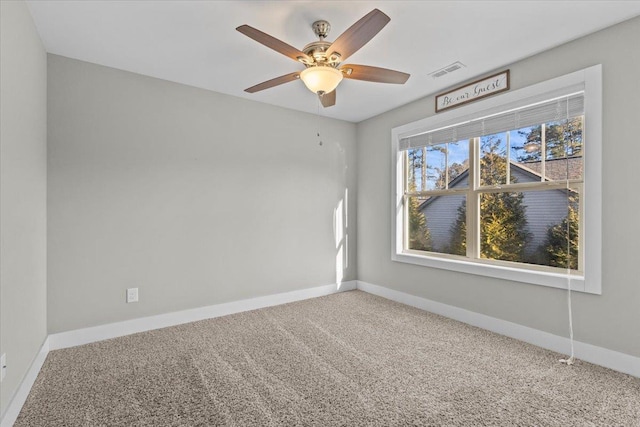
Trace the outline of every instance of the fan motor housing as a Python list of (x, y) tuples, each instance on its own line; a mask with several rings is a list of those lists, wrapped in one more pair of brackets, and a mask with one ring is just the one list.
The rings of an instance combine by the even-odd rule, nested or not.
[(308, 55), (314, 58), (316, 64), (305, 64), (309, 66), (312, 65), (317, 65), (319, 64), (336, 66), (338, 64), (340, 59), (340, 55), (336, 52), (333, 53), (329, 59), (327, 56), (327, 51), (332, 43), (322, 40), (318, 40), (320, 41), (315, 41), (308, 44), (303, 48), (303, 52)]

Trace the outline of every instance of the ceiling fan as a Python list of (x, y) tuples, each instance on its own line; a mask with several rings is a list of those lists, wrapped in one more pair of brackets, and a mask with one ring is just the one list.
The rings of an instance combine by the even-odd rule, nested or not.
[(247, 93), (253, 93), (296, 80), (301, 79), (309, 90), (318, 94), (320, 101), (325, 108), (335, 105), (336, 99), (336, 88), (343, 78), (382, 83), (404, 84), (410, 76), (409, 74), (388, 69), (364, 65), (348, 64), (340, 64), (368, 42), (390, 21), (389, 17), (378, 9), (374, 9), (354, 24), (343, 33), (332, 43), (325, 40), (331, 28), (329, 22), (322, 20), (317, 21), (312, 24), (312, 29), (319, 39), (306, 45), (301, 51), (267, 34), (248, 25), (237, 26), (237, 31), (270, 48), (304, 65), (304, 70), (287, 74), (261, 83), (246, 89)]

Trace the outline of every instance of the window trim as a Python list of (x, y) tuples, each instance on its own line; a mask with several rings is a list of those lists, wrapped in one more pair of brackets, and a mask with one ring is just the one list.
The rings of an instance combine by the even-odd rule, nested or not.
[[(510, 92), (499, 95), (400, 126), (392, 128), (392, 214), (391, 257), (394, 261), (544, 286), (565, 289), (570, 285), (572, 290), (595, 294), (602, 294), (601, 273), (602, 239), (602, 67), (601, 64)], [(549, 272), (532, 269), (490, 264), (474, 260), (445, 258), (432, 255), (418, 254), (413, 251), (405, 251), (403, 246), (404, 218), (403, 199), (404, 195), (403, 152), (399, 150), (400, 139), (430, 130), (453, 125), (483, 115), (545, 99), (577, 90), (584, 90), (585, 107), (584, 134), (585, 147), (584, 152), (583, 232), (584, 270), (582, 274), (565, 272)]]

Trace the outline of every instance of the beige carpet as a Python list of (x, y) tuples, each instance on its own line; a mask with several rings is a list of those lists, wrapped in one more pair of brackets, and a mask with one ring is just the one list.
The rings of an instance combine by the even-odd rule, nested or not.
[(527, 344), (358, 291), (353, 291), (124, 337), (50, 353), (15, 426), (467, 426), (640, 426), (640, 379), (582, 362), (570, 367), (557, 363), (559, 355)]

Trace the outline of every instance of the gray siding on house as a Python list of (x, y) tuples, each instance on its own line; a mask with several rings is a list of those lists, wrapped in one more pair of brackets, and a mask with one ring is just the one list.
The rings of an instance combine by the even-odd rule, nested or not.
[[(427, 226), (430, 232), (434, 252), (443, 252), (448, 245), (451, 239), (451, 229), (457, 218), (458, 209), (465, 199), (464, 195), (451, 195), (449, 196), (442, 196), (436, 197), (421, 206), (421, 210), (425, 216), (427, 221)], [(468, 186), (468, 177), (467, 176), (451, 188), (464, 188)]]
[(549, 227), (561, 222), (567, 214), (568, 209), (566, 192), (561, 190), (549, 190), (545, 191), (530, 191), (524, 193), (524, 204), (526, 207), (528, 226), (529, 231), (532, 233), (532, 238), (527, 247), (526, 253), (529, 255), (536, 251), (540, 245), (544, 243), (547, 231)]
[[(551, 226), (561, 222), (567, 213), (567, 196), (565, 190), (547, 190), (545, 191), (530, 191), (524, 192), (524, 204), (526, 208), (528, 228), (532, 236), (527, 248), (527, 255), (534, 253), (546, 238), (547, 229)], [(451, 239), (451, 230), (457, 218), (459, 206), (464, 202), (464, 196), (457, 195), (435, 197), (421, 206), (421, 210), (427, 219), (427, 225), (430, 232), (434, 251), (443, 252), (449, 244)], [(535, 176), (513, 166), (511, 174), (520, 183), (537, 181)], [(456, 188), (466, 186), (469, 179), (465, 176), (460, 182), (451, 187)]]
[(458, 214), (458, 209), (465, 200), (465, 196), (461, 195), (453, 195), (449, 196), (441, 196), (426, 207), (423, 211), (427, 220), (427, 225), (430, 232), (434, 251), (439, 252), (444, 252), (451, 239), (451, 229), (455, 222)]

